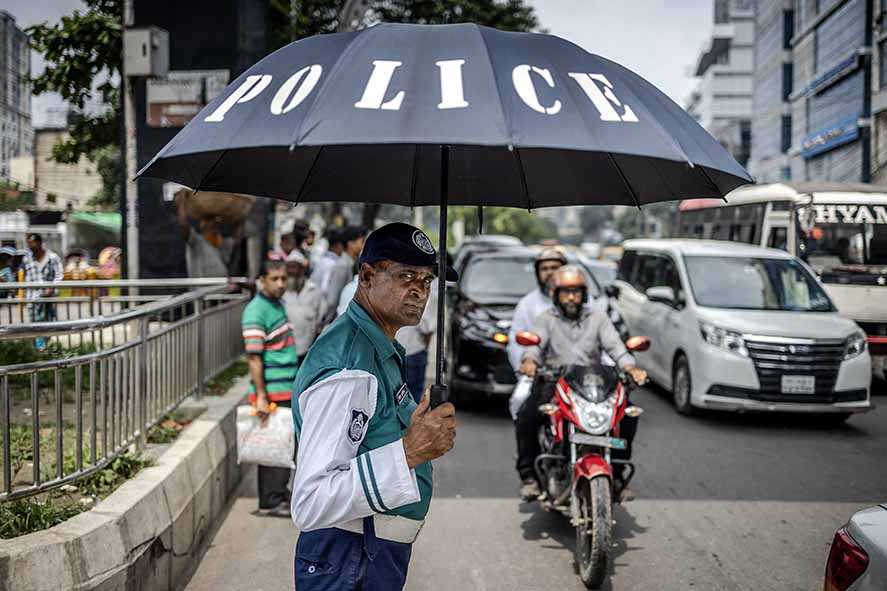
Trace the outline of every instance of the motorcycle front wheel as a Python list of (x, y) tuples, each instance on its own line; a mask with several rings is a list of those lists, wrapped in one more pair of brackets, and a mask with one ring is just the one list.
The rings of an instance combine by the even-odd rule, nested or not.
[(596, 589), (600, 587), (606, 578), (609, 563), (612, 534), (612, 502), (610, 481), (607, 477), (599, 476), (589, 480), (584, 480), (577, 484), (575, 492), (580, 523), (576, 526), (576, 560), (580, 577), (587, 588)]

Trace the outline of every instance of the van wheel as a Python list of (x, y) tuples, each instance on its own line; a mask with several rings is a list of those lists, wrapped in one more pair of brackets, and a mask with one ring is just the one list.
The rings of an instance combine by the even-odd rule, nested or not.
[(689, 365), (685, 356), (681, 355), (676, 360), (674, 365), (673, 374), (672, 388), (674, 404), (678, 413), (687, 416), (694, 414), (695, 410), (691, 403), (691, 378)]

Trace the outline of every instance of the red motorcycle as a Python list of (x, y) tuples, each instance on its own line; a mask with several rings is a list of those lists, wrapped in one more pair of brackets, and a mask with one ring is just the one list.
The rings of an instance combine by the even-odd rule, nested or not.
[[(628, 441), (620, 436), (620, 425), (624, 417), (637, 417), (643, 412), (641, 408), (628, 405), (628, 394), (634, 383), (630, 376), (609, 365), (595, 364), (591, 366), (570, 366), (563, 368), (542, 367), (537, 370), (537, 379), (555, 383), (552, 400), (539, 406), (539, 410), (550, 418), (549, 423), (541, 426), (539, 435), (542, 452), (535, 460), (535, 470), (543, 491), (540, 502), (544, 510), (555, 510), (570, 518), (576, 530), (576, 558), (580, 577), (588, 589), (596, 589), (605, 581), (609, 564), (612, 533), (612, 505), (635, 473), (634, 465), (627, 461), (611, 458), (612, 450), (626, 450)], [(626, 346), (629, 351), (646, 351), (650, 346), (650, 338), (638, 336), (628, 339)], [(522, 332), (517, 335), (517, 342), (524, 346), (539, 345), (539, 337), (532, 333)], [(614, 471), (614, 463), (625, 466)]]

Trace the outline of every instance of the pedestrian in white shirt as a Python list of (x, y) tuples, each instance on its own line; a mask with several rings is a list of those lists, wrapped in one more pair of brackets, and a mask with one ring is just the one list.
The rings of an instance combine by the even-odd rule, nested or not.
[(327, 233), (328, 249), (312, 263), (311, 279), (325, 294), (329, 284), (330, 274), (337, 261), (342, 253), (344, 246), (341, 240), (340, 228), (331, 228)]
[(539, 253), (535, 262), (535, 270), (538, 287), (521, 299), (516, 306), (509, 333), (508, 343), (506, 349), (508, 361), (516, 373), (520, 367), (524, 348), (516, 343), (516, 335), (520, 332), (531, 330), (537, 317), (543, 312), (554, 305), (550, 295), (548, 283), (554, 272), (567, 263), (566, 257), (560, 250), (553, 248), (546, 248)]
[(298, 360), (300, 365), (322, 328), (326, 309), (326, 301), (323, 293), (317, 285), (306, 277), (309, 262), (299, 250), (294, 249), (286, 257), (287, 285), (282, 299), (289, 321), (292, 326)]

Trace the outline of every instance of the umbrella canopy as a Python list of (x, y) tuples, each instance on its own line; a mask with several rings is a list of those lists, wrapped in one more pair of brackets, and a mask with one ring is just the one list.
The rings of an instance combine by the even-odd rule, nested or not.
[[(292, 43), (261, 60), (226, 88), (138, 173), (174, 181), (196, 190), (241, 193), (296, 201), (351, 201), (411, 205), (441, 205), (440, 252), (446, 243), (446, 204), (532, 208), (552, 206), (607, 204), (637, 205), (673, 199), (719, 197), (752, 179), (686, 112), (645, 80), (623, 67), (552, 35), (504, 32), (472, 24), (438, 25), (383, 24), (356, 32), (318, 36)], [(442, 379), (445, 362), (443, 330), (437, 330), (436, 384), (432, 390), (432, 405), (447, 398)], [(444, 292), (445, 257), (439, 259), (440, 294)], [(439, 298), (438, 327), (444, 327), (444, 298)]]
[[(630, 70), (552, 35), (505, 32), (472, 24), (440, 25), (381, 24), (358, 32), (317, 36), (295, 42), (264, 58), (235, 80), (142, 169), (140, 175), (165, 178), (199, 190), (243, 193), (298, 201), (349, 201), (420, 205), (439, 204), (443, 183), (448, 182), (449, 203), (531, 208), (568, 205), (619, 204), (636, 205), (679, 198), (720, 197), (751, 178), (713, 138), (668, 97)], [(447, 179), (442, 179), (441, 145), (449, 146)]]

